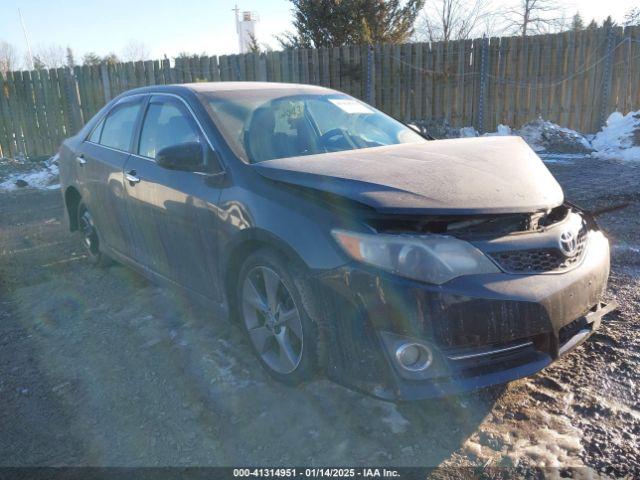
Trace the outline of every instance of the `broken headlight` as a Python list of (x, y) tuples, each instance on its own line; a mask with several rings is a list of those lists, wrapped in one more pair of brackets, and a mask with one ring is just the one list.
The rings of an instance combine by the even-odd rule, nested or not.
[(436, 235), (402, 235), (357, 233), (337, 229), (332, 231), (334, 237), (348, 255), (354, 259), (404, 277), (434, 284), (442, 284), (454, 278), (465, 275), (487, 273), (498, 273), (499, 269), (479, 250), (469, 243), (450, 236)]

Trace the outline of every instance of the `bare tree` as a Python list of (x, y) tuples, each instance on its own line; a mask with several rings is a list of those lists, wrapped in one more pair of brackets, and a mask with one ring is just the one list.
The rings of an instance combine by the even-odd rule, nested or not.
[(629, 26), (640, 25), (640, 8), (634, 7), (627, 11), (624, 17), (624, 25)]
[(492, 28), (492, 21), (491, 6), (489, 2), (481, 0), (429, 0), (423, 10), (422, 14), (417, 23), (415, 39), (426, 41), (444, 41), (466, 39), (474, 35), (480, 35), (487, 32), (486, 30)]
[(18, 61), (18, 55), (14, 46), (9, 43), (4, 41), (0, 41), (0, 73), (3, 73), (15, 70), (19, 68)]
[(505, 10), (506, 30), (524, 36), (532, 34), (540, 34), (552, 32), (562, 29), (566, 23), (566, 19), (559, 9), (557, 0), (519, 0), (514, 6)]
[(122, 51), (121, 58), (125, 61), (141, 61), (148, 60), (150, 56), (149, 50), (144, 42), (139, 41), (131, 39), (125, 46)]
[(120, 60), (116, 54), (112, 52), (110, 52), (110, 53), (106, 55), (101, 59), (101, 63), (104, 63), (108, 65), (114, 65), (120, 62)]
[(34, 68), (38, 69), (43, 68), (51, 69), (52, 68), (59, 68), (66, 65), (66, 51), (61, 45), (50, 44), (52, 45), (41, 45), (33, 52), (34, 60)]

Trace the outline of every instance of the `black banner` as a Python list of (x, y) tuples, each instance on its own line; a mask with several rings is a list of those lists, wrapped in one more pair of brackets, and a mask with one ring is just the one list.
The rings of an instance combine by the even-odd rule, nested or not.
[[(595, 472), (588, 468), (540, 468), (456, 467), (452, 468), (440, 467), (282, 467), (170, 467), (145, 468), (111, 467), (28, 467), (16, 468), (0, 467), (0, 480), (126, 480), (171, 480), (186, 479), (190, 480), (247, 479), (367, 479), (421, 480), (428, 479), (540, 479), (559, 476), (572, 478), (593, 476)], [(614, 474), (614, 478), (622, 477)]]

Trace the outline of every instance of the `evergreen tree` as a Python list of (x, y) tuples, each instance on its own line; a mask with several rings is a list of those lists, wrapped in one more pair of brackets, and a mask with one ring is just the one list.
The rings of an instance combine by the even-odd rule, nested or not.
[(577, 13), (572, 17), (571, 25), (571, 29), (574, 30), (581, 30), (585, 28), (583, 19), (582, 18), (579, 12), (575, 12)]
[(293, 7), (295, 33), (288, 32), (277, 38), (284, 48), (297, 47), (328, 47), (352, 44), (391, 43), (400, 43), (408, 41), (412, 34), (417, 16), (424, 5), (424, 0), (408, 0), (404, 2), (397, 0), (290, 0)]
[(616, 24), (613, 20), (611, 16), (610, 15), (603, 21), (602, 26), (604, 28), (611, 28), (615, 26), (616, 26)]
[(101, 57), (96, 54), (97, 53), (91, 52), (87, 52), (83, 57), (83, 65), (97, 65), (101, 63), (102, 61)]
[(261, 48), (259, 44), (255, 35), (251, 33), (250, 32), (249, 37), (248, 52), (253, 53), (261, 53)]
[(66, 65), (69, 69), (73, 69), (75, 65), (75, 60), (74, 55), (72, 49), (68, 46), (67, 45), (66, 52)]

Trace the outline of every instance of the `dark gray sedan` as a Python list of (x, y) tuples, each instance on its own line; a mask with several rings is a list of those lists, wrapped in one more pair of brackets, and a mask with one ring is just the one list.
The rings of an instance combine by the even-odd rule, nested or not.
[(149, 87), (126, 92), (107, 104), (78, 134), (65, 141), (60, 152), (61, 183), (70, 229), (80, 231), (90, 261), (103, 266), (114, 259), (161, 283), (175, 287), (209, 306), (213, 314), (228, 314), (242, 325), (259, 361), (275, 379), (294, 385), (323, 373), (336, 381), (386, 399), (415, 399), (472, 390), (533, 374), (586, 339), (612, 307), (601, 302), (609, 272), (609, 244), (591, 216), (565, 201), (562, 189), (534, 152), (518, 136), (429, 141), (406, 126), (354, 98), (326, 88), (292, 84), (220, 83)]

